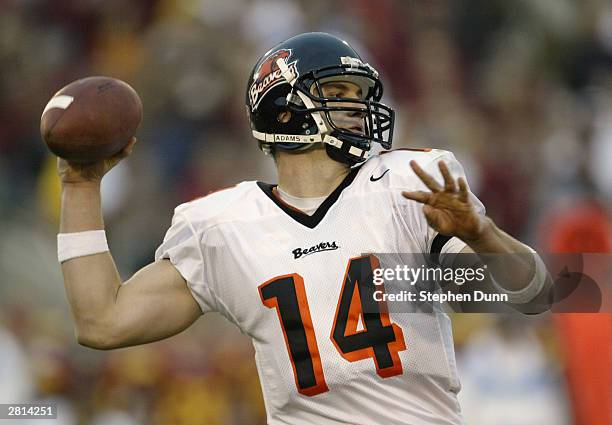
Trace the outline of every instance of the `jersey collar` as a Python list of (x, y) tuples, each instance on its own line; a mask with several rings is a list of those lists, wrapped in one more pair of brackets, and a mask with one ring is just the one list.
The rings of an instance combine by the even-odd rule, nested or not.
[(267, 197), (271, 200), (283, 211), (294, 220), (306, 227), (313, 229), (320, 223), (325, 216), (327, 212), (338, 199), (343, 190), (351, 184), (357, 175), (360, 167), (354, 167), (338, 186), (323, 202), (312, 215), (308, 215), (301, 211), (287, 204), (278, 198), (274, 193), (275, 184), (270, 184), (258, 181), (257, 184)]

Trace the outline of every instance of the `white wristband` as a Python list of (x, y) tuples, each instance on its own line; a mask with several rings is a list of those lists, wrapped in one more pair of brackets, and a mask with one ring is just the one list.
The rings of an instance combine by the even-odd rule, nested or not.
[(106, 235), (104, 230), (87, 231), (72, 233), (60, 233), (57, 236), (58, 250), (58, 261), (61, 263), (70, 259), (109, 251)]
[(515, 304), (523, 304), (528, 302), (535, 298), (540, 292), (544, 286), (547, 279), (548, 273), (545, 265), (540, 257), (535, 250), (529, 248), (532, 252), (535, 263), (535, 271), (534, 276), (530, 283), (523, 289), (516, 291), (508, 290), (502, 287), (493, 279), (492, 280), (493, 284), (500, 293), (508, 295), (508, 302)]

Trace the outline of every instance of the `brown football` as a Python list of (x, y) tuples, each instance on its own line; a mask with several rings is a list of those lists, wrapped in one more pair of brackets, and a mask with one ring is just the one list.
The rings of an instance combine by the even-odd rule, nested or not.
[(110, 77), (94, 76), (75, 81), (64, 87), (51, 98), (41, 115), (41, 136), (51, 151), (58, 156), (72, 162), (81, 163), (88, 163), (110, 157), (119, 152), (133, 138), (142, 119), (142, 103), (136, 91), (125, 82)]

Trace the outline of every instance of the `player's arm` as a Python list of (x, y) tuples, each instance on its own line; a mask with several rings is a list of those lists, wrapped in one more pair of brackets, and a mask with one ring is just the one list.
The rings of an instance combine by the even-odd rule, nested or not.
[(442, 160), (437, 164), (444, 179), (444, 187), (441, 186), (413, 160), (410, 166), (431, 192), (421, 191), (403, 192), (404, 197), (424, 204), (423, 211), (428, 223), (433, 229), (442, 234), (457, 237), (467, 244), (462, 253), (477, 253), (486, 265), (492, 277), (501, 289), (517, 295), (517, 300), (522, 295), (530, 296), (529, 291), (522, 293), (527, 288), (539, 288), (537, 293), (546, 296), (551, 285), (550, 278), (536, 252), (498, 228), (490, 218), (478, 213), (470, 200), (468, 188), (464, 178), (460, 177), (456, 180), (452, 177), (446, 164)]
[[(109, 349), (145, 343), (165, 338), (180, 332), (196, 320), (202, 313), (179, 272), (168, 260), (161, 260), (144, 267), (123, 285), (110, 252), (105, 252), (69, 259), (61, 264), (67, 296), (72, 310), (77, 337), (80, 344), (96, 349)], [(72, 165), (60, 159), (58, 165), (62, 188), (60, 233), (71, 233), (104, 229), (101, 207), (100, 184), (102, 176), (120, 160), (131, 152), (135, 139), (117, 156), (99, 163), (86, 166)]]

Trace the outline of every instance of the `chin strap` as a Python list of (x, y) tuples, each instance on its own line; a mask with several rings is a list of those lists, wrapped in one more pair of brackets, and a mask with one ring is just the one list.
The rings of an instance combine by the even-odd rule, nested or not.
[(255, 138), (263, 142), (268, 143), (297, 143), (310, 144), (315, 143), (324, 142), (324, 138), (321, 134), (311, 135), (299, 135), (277, 134), (265, 133), (254, 130), (252, 130), (252, 133)]
[[(326, 134), (323, 136), (319, 134), (315, 135), (297, 135), (275, 134), (264, 133), (252, 129), (252, 134), (256, 139), (269, 144), (282, 143), (294, 143), (303, 144), (324, 143), (342, 149), (344, 142), (335, 137)], [(369, 151), (360, 149), (354, 146), (350, 146), (348, 153), (365, 160), (369, 157)]]

